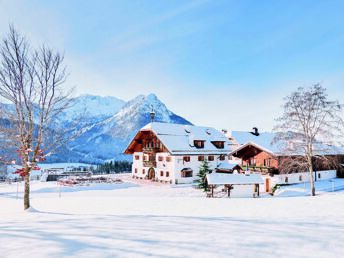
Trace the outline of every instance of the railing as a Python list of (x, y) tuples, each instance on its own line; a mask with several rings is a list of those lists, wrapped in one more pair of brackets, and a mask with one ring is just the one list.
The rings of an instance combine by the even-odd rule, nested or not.
[(145, 147), (144, 149), (143, 147), (143, 152), (148, 152), (155, 151), (155, 152), (160, 150), (160, 147)]
[(156, 161), (143, 161), (143, 166), (146, 167), (156, 167)]

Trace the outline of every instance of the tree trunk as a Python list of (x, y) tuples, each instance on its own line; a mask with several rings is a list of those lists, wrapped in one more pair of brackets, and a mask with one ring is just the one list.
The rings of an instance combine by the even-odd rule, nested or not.
[(309, 169), (310, 175), (310, 179), (311, 191), (311, 195), (314, 196), (315, 196), (315, 189), (314, 178), (313, 167), (311, 163)]
[(29, 197), (30, 191), (30, 176), (28, 175), (27, 174), (24, 178), (25, 185), (24, 188), (24, 210), (28, 209), (30, 206), (30, 201)]

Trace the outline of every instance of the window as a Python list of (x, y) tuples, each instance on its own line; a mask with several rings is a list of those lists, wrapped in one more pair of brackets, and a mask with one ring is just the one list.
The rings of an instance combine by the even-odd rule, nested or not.
[(190, 162), (190, 156), (184, 156), (183, 158), (183, 162)]
[(169, 177), (169, 173), (170, 172), (166, 171), (166, 177)]
[(139, 155), (135, 155), (135, 160), (139, 160), (140, 156)]
[(266, 166), (266, 159), (264, 159), (264, 166)]
[(149, 160), (147, 158), (147, 156), (143, 156), (143, 160), (145, 161)]
[(193, 171), (191, 170), (184, 170), (186, 171), (181, 171), (181, 177), (192, 177), (193, 175)]
[(208, 161), (214, 161), (214, 156), (208, 156)]
[(163, 157), (162, 156), (158, 156), (158, 161), (163, 161)]
[(166, 159), (167, 162), (170, 162), (171, 161), (171, 157), (169, 156), (167, 156)]
[(202, 140), (194, 140), (194, 146), (197, 148), (204, 148), (204, 141)]
[(285, 183), (288, 183), (288, 177), (285, 178)]
[(204, 161), (204, 156), (198, 156), (198, 161)]
[(225, 161), (225, 155), (220, 155), (219, 158), (219, 160), (223, 161), (224, 159)]
[(299, 176), (299, 181), (302, 181), (302, 175)]
[(160, 176), (163, 177), (164, 176), (164, 172), (162, 171), (160, 171)]
[(139, 172), (138, 171), (136, 167), (135, 169), (135, 173)]
[(318, 178), (320, 179), (321, 178), (321, 174), (319, 172), (318, 174)]
[(145, 174), (145, 169), (143, 169), (142, 172), (142, 174)]
[(212, 143), (215, 147), (219, 149), (223, 149), (224, 147), (224, 141), (212, 141)]

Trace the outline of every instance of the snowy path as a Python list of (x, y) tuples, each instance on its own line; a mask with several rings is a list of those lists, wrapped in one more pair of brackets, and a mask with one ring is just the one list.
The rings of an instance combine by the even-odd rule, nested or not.
[(187, 257), (342, 257), (344, 250), (342, 243), (344, 239), (344, 192), (336, 192), (314, 197), (272, 198), (248, 199), (215, 199), (199, 198), (204, 194), (187, 187), (173, 188), (167, 185), (157, 186), (138, 186), (127, 183), (120, 185), (104, 185), (87, 188), (77, 187), (64, 191), (59, 199), (55, 184), (41, 183), (33, 183), (32, 204), (36, 211), (22, 212), (22, 200), (14, 199), (16, 186), (0, 186), (0, 243), (1, 257)]

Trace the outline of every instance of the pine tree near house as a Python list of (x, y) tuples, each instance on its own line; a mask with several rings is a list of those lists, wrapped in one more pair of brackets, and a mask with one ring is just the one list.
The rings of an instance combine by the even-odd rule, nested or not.
[(208, 184), (206, 180), (206, 176), (210, 171), (209, 163), (208, 162), (205, 158), (201, 165), (199, 169), (199, 171), (197, 175), (198, 176), (198, 180), (196, 180), (197, 184), (198, 187), (204, 191), (207, 191), (208, 189)]

